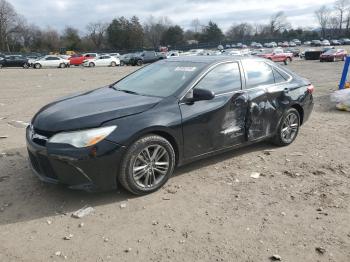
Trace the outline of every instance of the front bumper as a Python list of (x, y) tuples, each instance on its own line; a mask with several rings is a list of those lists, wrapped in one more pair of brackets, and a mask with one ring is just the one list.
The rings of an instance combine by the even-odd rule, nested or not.
[(82, 189), (88, 191), (105, 191), (117, 188), (117, 178), (121, 160), (126, 148), (110, 141), (104, 140), (92, 147), (86, 148), (75, 148), (71, 146), (37, 142), (38, 141), (32, 139), (32, 131), (29, 126), (26, 131), (26, 138), (30, 164), (34, 173), (44, 182), (67, 185), (71, 189)]

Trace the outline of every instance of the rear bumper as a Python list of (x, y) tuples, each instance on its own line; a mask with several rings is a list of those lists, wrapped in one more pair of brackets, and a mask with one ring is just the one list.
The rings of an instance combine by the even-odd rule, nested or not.
[(105, 191), (117, 188), (117, 178), (121, 160), (125, 150), (124, 147), (106, 140), (102, 141), (92, 148), (84, 148), (82, 149), (64, 145), (57, 145), (48, 143), (44, 146), (33, 142), (30, 136), (30, 128), (28, 127), (26, 133), (27, 148), (31, 167), (35, 175), (42, 181), (55, 184), (63, 184), (72, 189), (80, 189), (88, 191)]

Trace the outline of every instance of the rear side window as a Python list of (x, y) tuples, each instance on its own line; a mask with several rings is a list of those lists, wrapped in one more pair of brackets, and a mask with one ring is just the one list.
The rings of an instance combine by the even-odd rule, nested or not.
[(243, 60), (242, 62), (245, 72), (246, 70), (247, 84), (247, 88), (252, 88), (261, 85), (266, 85), (273, 84), (275, 83), (274, 76), (272, 71), (271, 66), (270, 66), (264, 62), (260, 61), (247, 60)]
[(274, 68), (273, 67), (273, 72), (275, 80), (275, 83), (281, 83), (286, 81), (286, 79)]
[(287, 73), (282, 70), (278, 69), (280, 68), (275, 68), (274, 66), (274, 71), (275, 71), (283, 77), (285, 81), (288, 81), (291, 77), (291, 76), (287, 74)]
[(195, 88), (204, 89), (210, 90), (217, 94), (234, 91), (241, 89), (241, 77), (239, 67), (237, 63), (225, 63), (218, 66), (213, 69), (199, 82)]

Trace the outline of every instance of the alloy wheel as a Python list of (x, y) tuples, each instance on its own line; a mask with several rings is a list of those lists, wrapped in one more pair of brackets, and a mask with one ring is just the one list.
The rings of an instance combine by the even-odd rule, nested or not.
[(286, 116), (283, 122), (281, 130), (281, 137), (284, 143), (291, 143), (297, 135), (299, 127), (299, 119), (297, 115), (293, 112)]
[(148, 146), (141, 150), (134, 162), (133, 167), (133, 178), (137, 184), (139, 186), (143, 188), (152, 188), (158, 185), (165, 177), (168, 172), (170, 165), (170, 157), (168, 151), (162, 146), (158, 144)]

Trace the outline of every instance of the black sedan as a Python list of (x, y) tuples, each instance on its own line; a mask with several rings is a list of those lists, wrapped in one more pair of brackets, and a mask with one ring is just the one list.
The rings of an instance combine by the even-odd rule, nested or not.
[(18, 67), (29, 68), (29, 66), (28, 59), (22, 56), (16, 55), (13, 55), (9, 56), (5, 56), (2, 60), (0, 57), (0, 68), (5, 67)]
[(265, 59), (255, 58), (208, 56), (193, 56), (163, 60), (142, 68), (113, 84), (88, 92), (67, 97), (47, 105), (36, 114), (26, 132), (27, 145), (32, 168), (42, 181), (66, 184), (75, 189), (96, 190), (106, 190), (115, 188), (120, 185), (135, 194), (144, 194), (152, 192), (162, 187), (173, 173), (175, 167), (199, 159), (231, 149), (268, 139), (281, 146), (290, 145), (297, 136), (300, 127), (309, 117), (313, 107), (313, 86), (307, 81), (288, 70)]

